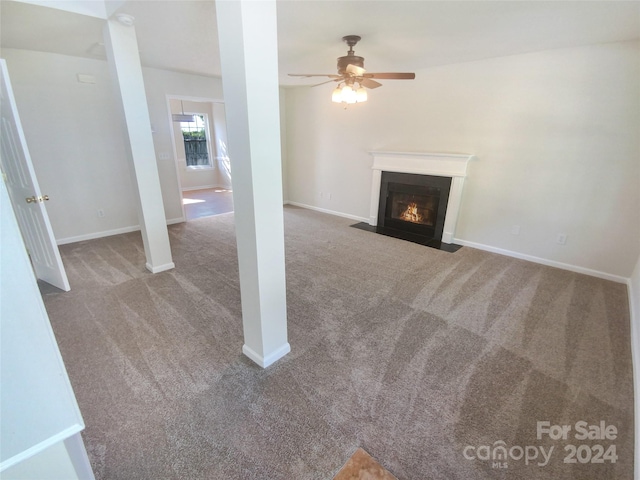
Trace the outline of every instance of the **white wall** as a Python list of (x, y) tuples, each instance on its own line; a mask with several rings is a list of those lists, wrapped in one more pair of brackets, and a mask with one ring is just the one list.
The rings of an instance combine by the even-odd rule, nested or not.
[[(138, 223), (134, 191), (125, 140), (125, 135), (106, 61), (39, 52), (4, 48), (0, 55), (6, 59), (18, 106), (37, 177), (43, 192), (51, 196), (47, 206), (56, 239), (61, 243), (137, 229)], [(172, 144), (170, 118), (167, 102), (167, 95), (222, 99), (222, 89), (220, 79), (178, 73), (149, 68), (143, 68), (149, 110), (166, 216), (169, 221), (181, 220), (183, 215)], [(95, 76), (96, 84), (78, 83), (77, 73)], [(98, 210), (104, 211), (104, 217), (98, 217)]]
[(281, 87), (279, 91), (280, 127), (281, 145), (281, 154), (283, 182), (283, 199), (286, 204), (289, 200), (288, 186), (289, 182), (288, 178), (287, 141), (287, 137), (286, 106), (287, 90)]
[[(420, 71), (414, 81), (383, 81), (384, 87), (370, 91), (369, 102), (344, 108), (330, 101), (331, 88), (292, 88), (287, 91), (288, 196), (291, 201), (364, 218), (368, 216), (372, 158), (366, 153), (373, 150), (469, 153), (478, 157), (469, 167), (456, 237), (471, 242), (628, 278), (640, 251), (640, 178), (639, 105), (640, 89), (639, 42), (626, 42), (548, 51), (446, 66)], [(566, 246), (556, 244), (557, 233), (568, 234)], [(510, 235), (513, 224), (521, 227), (519, 236)]]
[(214, 122), (213, 124), (215, 136), (215, 149), (217, 176), (217, 185), (226, 188), (232, 188), (230, 159), (228, 149), (227, 129), (226, 120), (226, 112), (224, 103), (215, 103), (211, 106), (213, 107)]
[[(27, 142), (42, 192), (50, 197), (47, 208), (56, 238), (72, 237), (91, 232), (106, 231), (138, 224), (132, 180), (121, 117), (113, 92), (106, 61), (101, 61), (30, 51), (3, 49), (1, 54), (6, 60)], [(96, 80), (95, 84), (78, 83), (77, 73), (93, 75)], [(105, 217), (98, 217), (98, 209), (104, 210)]]

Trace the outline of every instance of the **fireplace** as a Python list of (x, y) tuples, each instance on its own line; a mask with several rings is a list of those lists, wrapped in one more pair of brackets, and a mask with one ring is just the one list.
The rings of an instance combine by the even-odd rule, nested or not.
[(442, 243), (442, 248), (453, 243), (458, 215), (461, 203), (463, 186), (467, 173), (467, 165), (470, 160), (475, 159), (474, 155), (462, 154), (403, 152), (370, 152), (373, 157), (370, 213), (368, 227), (380, 233), (396, 236), (401, 236), (397, 232), (402, 231), (402, 238), (436, 247)]
[(377, 227), (376, 232), (432, 246), (439, 246), (442, 238), (447, 206), (452, 179), (448, 177), (389, 172), (382, 172), (380, 190)]

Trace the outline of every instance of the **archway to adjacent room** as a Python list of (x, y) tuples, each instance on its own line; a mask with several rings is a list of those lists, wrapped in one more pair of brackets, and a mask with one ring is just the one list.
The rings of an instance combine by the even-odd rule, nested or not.
[(233, 208), (230, 161), (227, 150), (227, 134), (224, 102), (190, 97), (169, 96), (168, 101), (171, 118), (174, 157), (184, 216), (187, 221), (202, 217), (232, 212)]

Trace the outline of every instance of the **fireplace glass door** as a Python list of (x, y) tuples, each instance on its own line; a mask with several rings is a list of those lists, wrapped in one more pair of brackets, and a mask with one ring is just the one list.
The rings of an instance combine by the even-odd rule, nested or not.
[(390, 214), (392, 219), (398, 220), (431, 227), (435, 226), (439, 201), (439, 189), (434, 189), (436, 194), (408, 193), (395, 191), (395, 185), (391, 183), (389, 192)]
[(442, 234), (447, 203), (452, 178), (424, 175), (382, 172), (380, 207), (378, 214), (378, 232), (397, 236), (402, 232), (410, 236), (409, 240), (423, 242), (440, 242)]

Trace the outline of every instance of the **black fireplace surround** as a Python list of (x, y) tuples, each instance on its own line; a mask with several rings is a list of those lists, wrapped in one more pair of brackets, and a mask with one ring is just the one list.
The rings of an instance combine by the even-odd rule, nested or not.
[(448, 177), (390, 172), (382, 172), (380, 196), (376, 232), (386, 235), (407, 240), (440, 249), (448, 200), (452, 179)]

